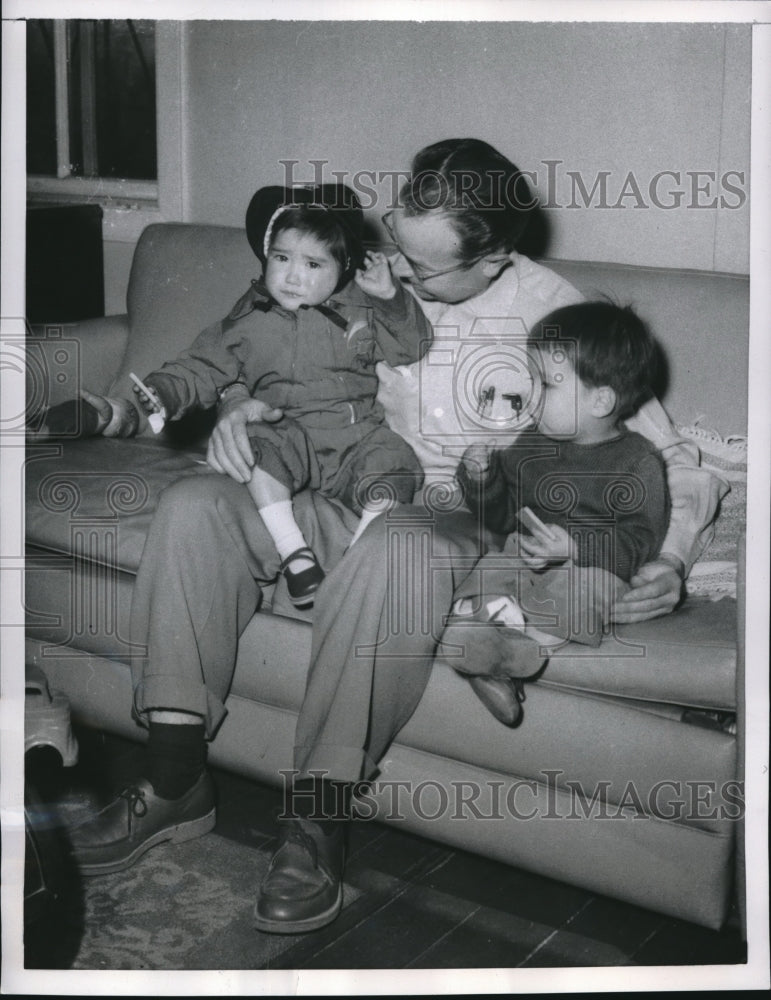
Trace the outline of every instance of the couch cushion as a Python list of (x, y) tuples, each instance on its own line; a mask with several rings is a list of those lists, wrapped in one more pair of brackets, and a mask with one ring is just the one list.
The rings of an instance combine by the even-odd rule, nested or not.
[[(86, 544), (89, 559), (133, 575), (138, 567), (147, 531), (162, 490), (181, 476), (212, 475), (199, 452), (171, 449), (152, 439), (111, 440), (101, 439), (36, 445), (29, 449), (27, 465), (27, 534), (29, 543), (39, 550), (82, 555)], [(736, 633), (734, 600), (725, 599), (716, 603), (690, 598), (681, 610), (663, 618), (633, 626), (622, 626), (605, 638), (599, 650), (569, 644), (554, 653), (544, 676), (544, 683), (571, 689), (688, 706), (731, 711), (735, 708)], [(248, 664), (269, 655), (274, 666), (286, 660), (286, 649), (297, 649), (299, 656), (295, 685), (303, 686), (307, 656), (300, 633), (286, 633), (285, 620), (260, 614), (249, 626), (242, 640), (239, 663)], [(32, 606), (40, 616), (54, 610), (46, 604), (57, 604), (56, 615), (66, 615), (69, 598), (57, 590), (52, 573), (44, 574)], [(264, 686), (243, 693), (281, 705), (285, 702), (292, 666), (264, 677)], [(288, 701), (291, 708), (297, 704), (293, 693)], [(110, 652), (95, 644), (93, 651)]]
[(670, 615), (633, 625), (617, 626), (612, 634), (605, 637), (598, 651), (570, 643), (553, 653), (543, 679), (545, 683), (580, 690), (612, 694), (627, 698), (649, 699), (702, 708), (734, 711), (736, 704), (736, 602), (731, 597), (714, 602), (704, 598), (688, 598), (682, 607)]
[(145, 538), (162, 490), (177, 479), (191, 475), (214, 474), (204, 462), (202, 453), (189, 450), (175, 450), (151, 438), (119, 439), (94, 438), (69, 442), (28, 445), (26, 468), (26, 534), (28, 543), (35, 547), (68, 554), (73, 552), (74, 538), (87, 530), (112, 540), (102, 557), (94, 549), (89, 556), (94, 559), (107, 558), (125, 572), (135, 573), (143, 550)]

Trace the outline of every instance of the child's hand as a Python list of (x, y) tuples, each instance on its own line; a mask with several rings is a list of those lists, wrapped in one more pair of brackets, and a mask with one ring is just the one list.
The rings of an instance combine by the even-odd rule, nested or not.
[(534, 526), (532, 535), (518, 533), (517, 537), (523, 560), (530, 568), (539, 569), (553, 563), (563, 563), (567, 561), (575, 561), (577, 554), (575, 542), (564, 528), (555, 524), (546, 525), (541, 529)]
[(145, 414), (150, 415), (161, 412), (163, 408), (162, 404), (156, 392), (149, 387), (143, 385), (141, 386), (135, 383), (132, 387), (134, 393), (141, 407)]
[(391, 274), (390, 266), (386, 257), (383, 253), (379, 253), (368, 251), (365, 257), (364, 269), (357, 269), (355, 276), (355, 281), (362, 290), (376, 298), (387, 299), (393, 298), (396, 293), (396, 287)]
[(470, 479), (478, 481), (485, 479), (489, 468), (491, 449), (488, 445), (481, 443), (477, 443), (468, 447), (464, 453), (461, 460), (465, 471)]

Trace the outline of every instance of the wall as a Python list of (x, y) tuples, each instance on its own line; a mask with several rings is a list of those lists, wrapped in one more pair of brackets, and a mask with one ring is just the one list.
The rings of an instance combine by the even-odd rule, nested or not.
[[(195, 21), (163, 25), (164, 55), (159, 54), (161, 132), (159, 154), (169, 145), (164, 185), (168, 217), (241, 226), (246, 203), (257, 186), (283, 180), (282, 160), (297, 159), (296, 181), (314, 177), (310, 160), (326, 160), (325, 180), (335, 171), (404, 172), (419, 147), (447, 136), (473, 135), (491, 142), (536, 177), (536, 189), (545, 210), (549, 239), (545, 252), (554, 257), (747, 273), (749, 268), (750, 27), (742, 25), (317, 22)], [(105, 292), (107, 313), (123, 313), (134, 234), (105, 242)], [(374, 225), (395, 184), (391, 179), (376, 185), (378, 205), (367, 213)], [(675, 208), (657, 207), (650, 197), (650, 182), (664, 171), (679, 173), (679, 183), (665, 175), (654, 192), (662, 205), (681, 203)], [(601, 174), (606, 174), (605, 208), (592, 185)], [(695, 171), (713, 171), (716, 181), (689, 177)], [(739, 190), (738, 195), (719, 182), (722, 177)], [(582, 179), (586, 198), (570, 174)]]
[[(740, 204), (749, 187), (750, 28), (736, 25), (614, 24), (192, 22), (188, 27), (188, 78), (189, 218), (238, 225), (254, 188), (282, 179), (281, 159), (298, 159), (297, 180), (312, 178), (311, 158), (329, 161), (326, 170), (404, 170), (419, 147), (448, 135), (478, 135), (508, 154), (523, 169), (536, 171), (540, 198), (560, 206), (547, 212), (552, 234), (550, 256), (738, 272), (748, 271), (748, 204), (738, 208), (689, 207), (723, 197), (730, 205)], [(588, 192), (599, 172), (608, 171), (606, 204), (622, 207), (598, 207), (599, 192), (586, 209), (579, 191), (573, 200), (568, 171), (579, 172)], [(679, 186), (667, 175), (658, 186), (660, 203), (672, 203), (674, 187), (686, 192), (678, 208), (657, 208), (649, 196), (650, 181), (662, 171), (681, 172)], [(706, 190), (693, 196), (687, 171), (715, 171), (717, 181), (699, 180)], [(745, 172), (742, 194), (718, 184), (727, 171)], [(551, 192), (545, 163), (557, 160)], [(381, 203), (391, 185), (380, 186)]]

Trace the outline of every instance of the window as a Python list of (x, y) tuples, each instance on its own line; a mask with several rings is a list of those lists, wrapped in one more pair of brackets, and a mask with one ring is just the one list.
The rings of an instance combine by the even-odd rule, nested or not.
[(95, 192), (152, 198), (157, 196), (155, 22), (138, 20), (30, 20), (27, 24), (27, 168), (32, 193)]
[(134, 244), (147, 224), (162, 221), (184, 221), (187, 217), (187, 31), (185, 21), (90, 21), (27, 20), (27, 204), (85, 202), (102, 204), (105, 242)]

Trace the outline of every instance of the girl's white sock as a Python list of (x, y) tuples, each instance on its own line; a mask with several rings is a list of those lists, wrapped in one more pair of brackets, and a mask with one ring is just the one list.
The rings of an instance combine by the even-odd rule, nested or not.
[[(259, 513), (274, 543), (280, 558), (284, 560), (296, 550), (307, 546), (307, 542), (294, 517), (292, 500), (288, 499), (272, 503), (259, 509)], [(313, 565), (312, 561), (302, 556), (290, 563), (290, 568), (294, 573)]]

